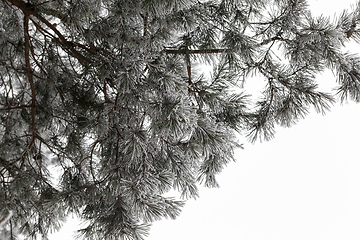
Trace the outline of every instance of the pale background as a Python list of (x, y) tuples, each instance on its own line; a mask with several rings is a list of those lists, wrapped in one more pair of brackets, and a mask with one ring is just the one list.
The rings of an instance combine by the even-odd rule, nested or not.
[[(360, 143), (360, 106), (350, 102), (343, 105), (337, 104), (324, 116), (313, 113), (293, 127), (286, 129), (278, 127), (275, 139), (269, 142), (252, 144), (244, 142), (245, 150), (236, 151), (237, 162), (229, 165), (218, 178), (220, 185), (219, 189), (201, 189), (199, 199), (188, 201), (181, 214), (176, 220), (163, 220), (154, 224), (147, 240), (182, 240), (197, 239), (216, 240), (220, 239), (235, 240), (360, 240), (360, 159), (359, 155)], [(312, 12), (317, 15), (333, 16), (357, 1), (353, 0), (309, 0)], [(71, 239), (78, 226), (76, 220), (70, 220), (63, 230), (51, 236), (49, 240)], [(322, 88), (329, 91), (337, 85), (331, 72), (318, 76)], [(360, 52), (360, 45), (355, 45), (354, 51)]]

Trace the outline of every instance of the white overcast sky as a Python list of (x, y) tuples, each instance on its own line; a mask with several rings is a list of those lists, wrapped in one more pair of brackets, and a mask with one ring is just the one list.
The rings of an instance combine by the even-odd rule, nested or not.
[[(188, 201), (179, 217), (175, 220), (164, 220), (154, 223), (147, 240), (196, 240), (200, 239), (213, 240), (225, 239), (230, 240), (360, 240), (360, 159), (359, 155), (360, 143), (360, 105), (350, 102), (342, 105), (337, 104), (324, 116), (313, 113), (291, 128), (278, 128), (275, 139), (268, 142), (244, 145), (245, 149), (236, 152), (237, 162), (229, 164), (219, 177), (220, 189), (201, 189), (199, 199)], [(330, 16), (356, 3), (356, 0), (310, 0), (311, 11), (316, 15), (324, 14)], [(52, 236), (50, 240), (70, 239), (77, 228), (76, 222), (70, 221), (63, 230)], [(334, 76), (329, 72), (317, 78), (328, 90), (335, 86)], [(360, 52), (360, 45), (356, 51)]]

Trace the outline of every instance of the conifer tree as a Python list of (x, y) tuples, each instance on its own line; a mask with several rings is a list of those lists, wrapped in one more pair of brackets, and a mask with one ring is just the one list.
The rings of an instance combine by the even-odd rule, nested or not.
[[(73, 213), (88, 225), (79, 230), (79, 236), (85, 239), (144, 239), (152, 221), (178, 216), (185, 200), (198, 197), (198, 183), (210, 187), (218, 187), (215, 176), (233, 159), (233, 150), (240, 146), (236, 140), (236, 133), (246, 135), (250, 141), (272, 139), (275, 125), (288, 127), (305, 117), (311, 107), (324, 114), (334, 101), (334, 95), (318, 91), (315, 76), (326, 69), (332, 69), (340, 86), (337, 93), (341, 100), (350, 99), (360, 102), (360, 57), (342, 51), (347, 42), (360, 40), (359, 24), (360, 4), (331, 20), (325, 17), (313, 17), (305, 0), (215, 0), (211, 1), (175, 0), (0, 0), (0, 215), (3, 238), (16, 239), (19, 233), (29, 239), (46, 238), (49, 232), (59, 229), (68, 215)], [(253, 77), (264, 79), (264, 89), (257, 102), (252, 102), (246, 90), (246, 81)], [(196, 67), (202, 64), (211, 65), (213, 69), (210, 77)], [(169, 190), (177, 190), (182, 195), (179, 199), (168, 197)]]

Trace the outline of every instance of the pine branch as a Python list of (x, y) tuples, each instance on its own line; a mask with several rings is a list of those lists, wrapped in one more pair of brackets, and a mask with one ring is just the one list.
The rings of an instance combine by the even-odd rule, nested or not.
[[(31, 53), (33, 57), (33, 59), (37, 67), (46, 75), (47, 75), (48, 79), (53, 83), (58, 93), (63, 104), (65, 105), (65, 100), (63, 96), (63, 95), (58, 87), (52, 78), (48, 76), (48, 74), (43, 67), (38, 61), (35, 56), (35, 54), (33, 48), (30, 48)], [(40, 77), (33, 74), (35, 77), (40, 78)], [(71, 64), (70, 58), (69, 61)]]
[(201, 105), (196, 94), (196, 89), (194, 84), (192, 80), (191, 73), (191, 67), (190, 54), (201, 54), (220, 53), (224, 52), (228, 49), (204, 49), (192, 50), (188, 49), (188, 46), (187, 46), (183, 49), (166, 49), (165, 47), (165, 52), (168, 54), (181, 54), (185, 55), (185, 61), (187, 69), (188, 76), (188, 80), (189, 84), (191, 87), (194, 94), (195, 99), (200, 109), (201, 109)]
[[(71, 52), (82, 64), (85, 63), (91, 63), (92, 61), (84, 56), (76, 50), (75, 51), (74, 46), (75, 44), (66, 40), (66, 39), (60, 32), (56, 27), (43, 17), (34, 10), (34, 6), (21, 0), (6, 0), (8, 1), (12, 4), (20, 9), (21, 9), (24, 14), (28, 18), (32, 15), (39, 19), (42, 22), (54, 32), (58, 37), (63, 46)], [(76, 45), (80, 45), (82, 44), (78, 44)]]
[(191, 73), (191, 67), (190, 52), (188, 48), (188, 46), (186, 46), (186, 48), (184, 50), (186, 66), (187, 66), (188, 80), (188, 82), (192, 89), (192, 91), (194, 95), (196, 101), (201, 111), (201, 106), (197, 96), (196, 93), (196, 89), (194, 84), (192, 80)]
[(220, 53), (225, 52), (229, 49), (199, 49), (195, 50), (185, 49), (171, 49), (165, 48), (165, 53), (170, 54), (187, 54), (185, 53), (192, 54), (207, 54)]
[(33, 77), (30, 60), (30, 50), (31, 46), (30, 45), (29, 26), (29, 16), (26, 11), (25, 13), (24, 11), (25, 16), (24, 17), (24, 28), (25, 48), (25, 60), (27, 75), (31, 90), (31, 95), (32, 99), (31, 106), (31, 119), (32, 131), (33, 139), (34, 139), (36, 135), (35, 122), (35, 113), (36, 95), (34, 82)]
[[(142, 221), (151, 221), (169, 216), (176, 217), (178, 206), (159, 196), (173, 189), (178, 190), (183, 197), (196, 197), (199, 180), (205, 180), (205, 186), (216, 186), (215, 177), (232, 157), (236, 147), (234, 131), (247, 131), (251, 141), (272, 139), (276, 125), (289, 126), (307, 114), (309, 107), (314, 106), (317, 111), (327, 110), (332, 97), (316, 91), (315, 75), (327, 67), (336, 71), (343, 95), (359, 101), (360, 81), (358, 56), (341, 55), (341, 45), (348, 42), (347, 37), (359, 39), (356, 15), (345, 14), (336, 27), (325, 18), (312, 18), (306, 9), (304, 0), (245, 2), (239, 5), (233, 1), (193, 2), (186, 0), (174, 5), (162, 0), (147, 1), (133, 5), (135, 1), (122, 1), (120, 5), (97, 1), (25, 0), (0, 0), (5, 9), (3, 19), (11, 24), (3, 24), (1, 31), (9, 32), (2, 40), (3, 55), (0, 61), (0, 113), (5, 116), (0, 121), (4, 137), (0, 145), (0, 178), (9, 197), (2, 202), (4, 206), (25, 187), (29, 194), (22, 194), (21, 203), (13, 202), (13, 207), (21, 210), (6, 226), (11, 228), (11, 221), (16, 229), (27, 217), (22, 211), (33, 212), (36, 217), (23, 232), (26, 237), (42, 233), (46, 239), (48, 226), (53, 226), (70, 212), (61, 210), (81, 211), (90, 224), (84, 231), (84, 237), (103, 239), (123, 238), (132, 240), (141, 238), (148, 230), (141, 227)], [(265, 88), (258, 102), (245, 101), (243, 96), (231, 93), (238, 85), (239, 78), (244, 82), (258, 76), (264, 79)], [(57, 164), (64, 173), (61, 177), (59, 190), (52, 206), (38, 205), (38, 201), (52, 188), (47, 178), (49, 165)], [(213, 74), (197, 76), (194, 71), (195, 64), (203, 62), (202, 57), (214, 66)], [(24, 20), (18, 18), (14, 12), (24, 14)], [(284, 53), (275, 60), (279, 52)], [(30, 184), (36, 188), (26, 188)]]
[(53, 31), (54, 31), (57, 36), (59, 37), (60, 41), (63, 45), (64, 46), (71, 51), (71, 52), (82, 64), (86, 62), (87, 63), (91, 63), (92, 61), (81, 54), (76, 50), (74, 49), (74, 45), (79, 45), (84, 46), (80, 44), (79, 43), (75, 44), (66, 40), (66, 39), (54, 25), (49, 22), (43, 17), (35, 12), (34, 13), (33, 15), (36, 17)]

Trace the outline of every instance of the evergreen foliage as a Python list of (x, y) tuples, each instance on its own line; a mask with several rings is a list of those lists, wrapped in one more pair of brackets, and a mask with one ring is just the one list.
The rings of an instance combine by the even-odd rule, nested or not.
[[(216, 176), (233, 157), (233, 150), (237, 147), (236, 132), (247, 136), (250, 141), (272, 139), (275, 125), (288, 127), (305, 117), (311, 107), (324, 114), (334, 101), (334, 96), (317, 90), (315, 75), (327, 69), (333, 70), (340, 86), (338, 92), (341, 100), (351, 99), (360, 102), (360, 57), (341, 50), (351, 40), (360, 41), (359, 21), (360, 5), (355, 6), (351, 11), (345, 11), (333, 21), (325, 17), (312, 17), (305, 0), (222, 0), (206, 1), (182, 0), (0, 0), (0, 216), (14, 215), (4, 223), (2, 237), (16, 240), (19, 233), (30, 239), (47, 236), (49, 232), (59, 229), (69, 214), (75, 214), (86, 222), (87, 226), (79, 231), (79, 237), (86, 239), (142, 239), (148, 232), (151, 222), (165, 218), (177, 218), (186, 199), (198, 197), (198, 183), (217, 188)], [(255, 76), (264, 80), (264, 89), (259, 100), (252, 103), (246, 91), (246, 81)], [(205, 63), (214, 66), (210, 77), (202, 73), (195, 67)], [(167, 193), (173, 189), (180, 191), (182, 199), (170, 198)]]

